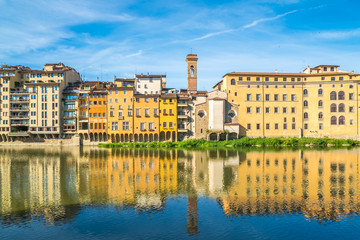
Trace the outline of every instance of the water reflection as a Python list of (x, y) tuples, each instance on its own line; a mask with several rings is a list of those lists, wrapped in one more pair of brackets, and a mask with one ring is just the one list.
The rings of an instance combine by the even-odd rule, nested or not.
[(324, 222), (334, 221), (347, 215), (358, 214), (360, 207), (359, 193), (360, 188), (359, 175), (359, 149), (322, 151), (256, 151), (251, 152), (224, 150), (197, 151), (163, 150), (76, 148), (52, 148), (36, 149), (35, 148), (0, 148), (0, 212), (2, 225), (22, 224), (34, 218), (45, 220), (46, 224), (62, 224), (73, 219), (83, 207), (101, 205), (110, 205), (122, 208), (129, 208), (141, 213), (151, 214), (166, 209), (167, 198), (187, 197), (187, 216), (178, 216), (186, 219), (186, 228), (189, 235), (199, 234), (198, 198), (205, 197), (216, 199), (225, 214), (229, 216), (241, 216), (275, 214), (301, 214), (308, 218)]

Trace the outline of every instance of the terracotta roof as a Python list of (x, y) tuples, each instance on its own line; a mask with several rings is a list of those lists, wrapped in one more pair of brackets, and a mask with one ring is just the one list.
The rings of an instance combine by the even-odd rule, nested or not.
[(323, 67), (341, 67), (338, 65), (317, 65), (319, 66), (315, 66), (314, 68)]
[(161, 96), (158, 94), (134, 94), (134, 97), (141, 98), (157, 98)]
[(87, 81), (82, 83), (84, 84), (82, 85), (95, 85), (101, 82), (99, 81)]
[(147, 75), (143, 74), (139, 74), (141, 75), (136, 74), (135, 77), (138, 78), (159, 78), (166, 77), (166, 75), (149, 75), (145, 74)]
[(169, 98), (174, 99), (172, 98), (177, 98), (177, 97), (176, 93), (165, 93), (167, 94), (163, 94), (162, 93), (161, 98)]
[(135, 88), (131, 87), (110, 87), (106, 89), (110, 90), (132, 90)]
[(135, 81), (135, 78), (117, 78), (113, 81)]
[(225, 98), (215, 97), (211, 98), (207, 98), (210, 100), (227, 100)]
[(289, 77), (305, 77), (318, 76), (345, 75), (349, 75), (352, 73), (346, 72), (335, 72), (315, 73), (311, 74), (305, 73), (281, 73), (253, 72), (232, 72), (224, 75), (223, 77), (228, 76), (270, 76)]

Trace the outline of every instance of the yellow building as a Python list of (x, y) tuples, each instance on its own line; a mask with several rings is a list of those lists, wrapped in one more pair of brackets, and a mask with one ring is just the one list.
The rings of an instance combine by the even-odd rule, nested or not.
[(176, 141), (177, 137), (177, 97), (175, 93), (170, 93), (166, 94), (162, 94), (160, 100), (160, 141), (166, 140), (169, 141)]
[(151, 141), (159, 141), (159, 135), (160, 131), (159, 126), (160, 122), (159, 113), (159, 95), (151, 95), (135, 94), (134, 97), (134, 141), (144, 142)]
[(339, 70), (337, 65), (321, 65), (314, 68), (306, 68), (303, 73), (257, 73), (235, 72), (225, 74), (222, 81), (215, 85), (215, 89), (226, 92), (230, 103), (239, 105), (237, 115), (240, 126), (240, 135), (253, 137), (262, 136), (270, 137), (283, 136), (295, 136), (318, 137), (325, 136), (347, 138), (358, 138), (359, 130), (358, 116), (360, 112), (357, 107), (358, 95), (358, 87), (357, 82), (360, 78), (358, 74)]
[(107, 92), (105, 88), (101, 89), (93, 89), (89, 94), (89, 131), (90, 139), (92, 139), (97, 142), (98, 141), (107, 141)]
[(133, 95), (134, 91), (133, 87), (112, 87), (107, 89), (108, 93), (108, 100), (107, 111), (108, 115), (107, 116), (109, 141), (112, 142), (127, 142), (133, 140), (133, 121), (134, 123), (133, 114)]

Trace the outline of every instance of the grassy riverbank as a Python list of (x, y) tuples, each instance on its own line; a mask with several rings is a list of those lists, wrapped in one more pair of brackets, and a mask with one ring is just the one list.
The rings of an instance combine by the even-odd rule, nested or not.
[(360, 141), (353, 140), (349, 139), (345, 140), (341, 139), (321, 138), (255, 138), (243, 137), (243, 138), (234, 140), (222, 141), (208, 141), (201, 139), (197, 139), (175, 142), (142, 142), (130, 143), (126, 142), (120, 143), (115, 143), (99, 144), (99, 147), (112, 148), (129, 148), (133, 147), (154, 148), (198, 148), (221, 147), (229, 148), (242, 147), (254, 147), (252, 146), (264, 147), (268, 146), (275, 147), (283, 146), (294, 147), (299, 147), (314, 146), (318, 147), (343, 146), (355, 146), (360, 145)]

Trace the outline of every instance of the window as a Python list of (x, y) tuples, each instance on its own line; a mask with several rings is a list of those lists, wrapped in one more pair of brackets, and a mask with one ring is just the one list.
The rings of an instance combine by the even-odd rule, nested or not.
[[(145, 116), (149, 116), (149, 109), (147, 107), (145, 110)], [(165, 114), (165, 109), (164, 112)]]
[(146, 123), (142, 122), (140, 124), (140, 130), (145, 130), (145, 124)]
[(260, 94), (256, 94), (256, 101), (260, 101), (261, 99), (261, 95)]
[(296, 124), (294, 122), (292, 125), (292, 130), (295, 130), (296, 128)]
[(330, 94), (330, 100), (336, 100), (337, 99), (337, 95), (335, 91), (332, 91)]
[(260, 124), (258, 122), (256, 125), (256, 129), (259, 130), (260, 130)]
[(270, 113), (270, 108), (268, 107), (266, 107), (265, 110), (266, 113)]
[(325, 77), (321, 77), (321, 80), (325, 80)]
[(294, 82), (295, 80), (295, 78), (291, 78), (291, 81)]
[(251, 101), (251, 94), (247, 94), (247, 101)]
[(231, 85), (235, 85), (235, 79), (231, 79)]
[(274, 81), (278, 81), (278, 80), (277, 76), (275, 79), (274, 77)]
[(269, 77), (265, 77), (265, 81), (269, 81)]
[(319, 130), (323, 130), (323, 123), (319, 123)]
[[(149, 124), (148, 127), (149, 125), (149, 130), (153, 130), (153, 122), (149, 122)], [(170, 122), (169, 125), (170, 127)], [(171, 124), (172, 124), (172, 123), (171, 122)]]
[[(349, 100), (353, 100), (354, 98), (354, 93), (349, 93)], [(340, 100), (340, 99), (339, 98), (339, 100)]]
[(123, 130), (129, 130), (129, 122), (128, 121), (124, 121), (123, 124)]
[(332, 112), (336, 112), (337, 111), (337, 107), (335, 103), (333, 103), (332, 105), (331, 103), (330, 110)]
[(291, 113), (296, 113), (296, 108), (294, 107), (291, 108)]
[(274, 94), (274, 101), (278, 101), (278, 94)]
[(331, 81), (335, 81), (335, 77), (331, 77)]
[(308, 119), (308, 113), (306, 111), (304, 114), (304, 119)]
[(306, 122), (304, 125), (304, 129), (307, 130), (308, 128), (308, 124)]
[(260, 113), (261, 111), (260, 112), (260, 107), (256, 107), (256, 113)]
[(283, 81), (287, 81), (287, 78), (285, 77), (284, 76)]
[(306, 89), (304, 89), (303, 92), (304, 95), (308, 95), (308, 90)]
[(344, 78), (343, 77), (339, 77), (339, 80), (344, 80)]
[(134, 111), (136, 111), (136, 116), (140, 116), (140, 109), (138, 108)]
[(344, 116), (340, 116), (339, 119), (339, 125), (345, 125), (345, 117)]
[(265, 97), (266, 101), (270, 101), (270, 94), (266, 94)]
[(323, 90), (322, 89), (318, 89), (318, 95), (321, 96), (323, 95)]
[(283, 94), (283, 101), (287, 101), (287, 94)]
[(323, 119), (323, 113), (321, 111), (318, 115), (319, 120), (320, 119)]
[(337, 124), (337, 120), (336, 116), (332, 116), (331, 119), (331, 125), (336, 125)]
[(239, 81), (242, 81), (244, 79), (241, 77), (239, 77)]
[(305, 106), (303, 107), (308, 107), (308, 102), (309, 101), (305, 100), (303, 105)]
[(274, 127), (276, 131), (277, 129), (278, 131), (278, 123), (275, 123)]
[(268, 122), (266, 125), (266, 130), (269, 130), (270, 128), (270, 124)]
[(354, 112), (354, 107), (352, 106), (349, 107), (349, 112), (352, 112), (350, 113)]
[(287, 107), (283, 107), (283, 113), (287, 113)]
[(118, 130), (118, 122), (112, 122), (112, 130)]
[(247, 130), (251, 130), (251, 124), (249, 122), (247, 125)]
[(345, 100), (345, 95), (344, 91), (339, 91), (338, 96), (338, 100)]
[(318, 102), (318, 107), (323, 107), (323, 102), (324, 101), (320, 100)]
[(158, 114), (158, 110), (159, 109), (155, 108), (152, 110), (154, 111), (154, 115), (157, 116)]
[(353, 120), (350, 120), (350, 125), (353, 125)]
[(339, 104), (338, 108), (338, 112), (345, 112), (345, 105), (341, 103), (342, 104)]
[(278, 107), (274, 107), (274, 113), (278, 113)]
[(260, 77), (256, 77), (256, 81), (260, 81)]
[(247, 107), (247, 113), (251, 113), (251, 107)]
[(296, 96), (297, 95), (293, 94), (291, 96), (291, 101), (296, 101)]
[(250, 81), (251, 79), (251, 77), (247, 77), (247, 81)]

